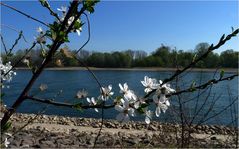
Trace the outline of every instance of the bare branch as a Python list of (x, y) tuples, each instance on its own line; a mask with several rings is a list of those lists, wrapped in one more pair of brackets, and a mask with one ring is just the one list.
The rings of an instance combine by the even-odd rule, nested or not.
[(90, 23), (88, 15), (86, 13), (82, 13), (86, 16), (88, 28), (88, 38), (86, 42), (76, 51), (76, 54), (80, 52), (81, 49), (82, 51), (82, 49), (90, 40), (91, 35), (90, 30)]
[[(24, 96), (25, 99), (28, 99), (39, 102), (50, 104), (57, 106), (67, 107), (70, 108), (74, 108), (75, 106), (75, 104), (60, 102), (56, 102), (50, 99), (44, 99), (36, 97), (30, 96)], [(79, 107), (83, 109), (96, 108), (102, 108), (102, 105), (103, 105), (103, 108), (106, 109), (113, 108), (115, 105), (115, 103), (111, 105), (106, 105), (100, 104), (96, 105), (82, 105)], [(233, 75), (222, 79), (217, 80), (216, 79), (217, 83), (219, 82), (228, 80), (229, 77), (230, 79), (235, 77), (236, 76), (238, 75)], [(185, 91), (185, 92), (177, 92), (173, 94), (172, 94), (169, 96), (179, 95), (183, 93), (187, 92), (185, 90), (182, 91)], [(151, 99), (149, 99), (148, 102), (153, 102), (153, 100)], [(216, 84), (215, 82), (214, 84)], [(186, 90), (188, 90), (187, 88)]]
[(6, 54), (8, 53), (7, 50), (4, 40), (2, 35), (0, 33), (2, 43)]
[[(16, 29), (10, 26), (3, 24), (0, 25), (4, 27), (5, 27), (14, 31), (18, 33), (19, 35), (21, 31), (19, 31)], [(23, 33), (22, 34), (23, 40), (27, 43), (28, 43)]]
[(57, 13), (54, 12), (50, 7), (49, 3), (46, 1), (44, 2), (46, 3), (44, 3), (40, 1), (39, 1), (43, 7), (47, 8), (52, 16), (54, 16), (60, 23), (61, 21)]
[(26, 51), (25, 55), (24, 55), (13, 65), (11, 69), (8, 69), (10, 70), (3, 75), (5, 76), (19, 64), (26, 56), (36, 45), (36, 42), (34, 42), (31, 47), (27, 50)]
[[(177, 70), (170, 78), (164, 80), (162, 84), (161, 83), (161, 87), (162, 85), (173, 80), (178, 76), (187, 70), (192, 67), (200, 61), (208, 56), (208, 54), (216, 49), (220, 48), (223, 45), (233, 37), (237, 35), (239, 33), (239, 29), (236, 29), (235, 31), (228, 35), (226, 36), (228, 37), (224, 38), (224, 34), (221, 38), (217, 44), (218, 45), (213, 46), (213, 43), (207, 50), (207, 52), (206, 52), (198, 58), (190, 63), (189, 65), (185, 67), (181, 70)], [(152, 91), (148, 93), (148, 94), (144, 96), (146, 98), (150, 96), (150, 95), (156, 91), (157, 90), (152, 90)]]
[[(30, 96), (25, 96), (25, 99), (28, 99), (39, 102), (49, 104), (56, 106), (66, 107), (71, 108), (75, 108), (75, 106), (76, 104), (67, 103), (63, 102), (57, 102), (50, 99), (44, 99), (36, 97)], [(103, 106), (99, 105), (81, 105), (80, 108), (85, 109), (96, 108), (100, 108)], [(103, 108), (106, 109), (112, 108), (115, 106), (113, 105), (104, 105)]]
[(9, 50), (7, 54), (8, 55), (10, 55), (15, 46), (19, 43), (18, 42), (21, 38), (23, 34), (21, 30), (20, 32), (17, 39), (15, 41), (11, 48)]
[(236, 99), (231, 102), (231, 104), (230, 104), (224, 108), (220, 111), (213, 115), (214, 116), (209, 117), (206, 119), (197, 124), (197, 126), (209, 120), (210, 119), (215, 117), (219, 115), (223, 112), (225, 111), (230, 107), (237, 101), (238, 101), (238, 100), (237, 96)]
[(214, 79), (210, 80), (207, 82), (201, 85), (197, 86), (192, 89), (193, 88), (190, 88), (180, 91), (170, 94), (166, 95), (166, 97), (171, 97), (169, 96), (181, 94), (187, 92), (192, 92), (194, 88), (195, 89), (204, 89), (208, 86), (214, 84), (216, 84), (222, 81), (229, 80), (231, 80), (238, 76), (238, 74), (233, 74), (235, 75), (232, 75), (228, 77), (217, 79), (219, 80)]
[(42, 24), (48, 27), (49, 27), (49, 25), (45, 23), (44, 22), (37, 19), (19, 10), (13, 7), (8, 5), (1, 2), (0, 3), (1, 5), (11, 9), (29, 18)]

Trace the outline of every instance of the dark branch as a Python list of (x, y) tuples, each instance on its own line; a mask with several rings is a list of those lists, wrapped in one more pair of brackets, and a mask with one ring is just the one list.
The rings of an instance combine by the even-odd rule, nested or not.
[[(0, 25), (4, 27), (5, 27), (14, 31), (18, 33), (19, 34), (21, 34), (19, 33), (23, 31), (18, 31), (18, 30), (10, 26), (3, 24)], [(23, 40), (27, 43), (28, 43), (23, 33), (22, 34)]]
[(20, 32), (17, 39), (15, 41), (11, 48), (11, 50), (10, 48), (7, 54), (8, 55), (10, 55), (15, 46), (17, 45), (23, 34), (21, 30)]
[[(25, 96), (25, 99), (28, 99), (39, 102), (49, 104), (56, 106), (59, 106), (71, 108), (75, 108), (76, 104), (67, 103), (61, 102), (57, 102), (50, 99), (44, 99), (36, 97), (30, 96)], [(99, 105), (82, 105), (79, 107), (83, 109), (96, 108), (100, 108), (103, 106)], [(113, 105), (104, 105), (103, 108), (106, 109), (112, 108), (115, 106)]]
[(41, 5), (49, 10), (50, 14), (56, 18), (60, 23), (61, 21), (57, 13), (54, 12), (50, 7), (49, 3), (46, 1), (45, 2), (45, 3), (40, 1)]
[(238, 76), (238, 74), (234, 74), (234, 75), (228, 77), (217, 79), (219, 80), (214, 79), (210, 80), (207, 82), (201, 85), (197, 86), (193, 88), (190, 88), (180, 91), (170, 94), (166, 95), (166, 97), (169, 97), (173, 95), (177, 95), (187, 92), (191, 92), (195, 89), (204, 89), (208, 86), (214, 84), (216, 84), (222, 81), (229, 80), (231, 80)]
[(2, 35), (0, 33), (2, 43), (6, 54), (8, 53), (7, 50), (4, 40)]
[[(226, 35), (223, 35), (219, 41), (216, 46), (213, 46), (213, 43), (207, 50), (207, 52), (206, 52), (198, 58), (190, 63), (189, 65), (185, 67), (181, 70), (177, 70), (170, 78), (164, 80), (162, 84), (161, 83), (161, 87), (162, 85), (169, 82), (173, 80), (178, 76), (187, 70), (192, 67), (200, 61), (207, 57), (209, 53), (216, 49), (220, 48), (223, 45), (229, 40), (233, 37), (237, 35), (239, 33), (239, 29), (236, 29), (235, 31), (230, 34), (225, 38), (223, 37)], [(150, 95), (156, 91), (157, 90), (153, 90), (146, 95), (143, 97), (146, 98), (150, 96)]]
[[(29, 99), (35, 101), (43, 103), (51, 104), (52, 105), (66, 107), (70, 108), (74, 108), (76, 104), (67, 103), (61, 102), (56, 102), (50, 99), (44, 99), (36, 97), (30, 96), (25, 96), (25, 99)], [(79, 107), (83, 109), (96, 108), (102, 108), (102, 105), (103, 105), (103, 108), (106, 109), (112, 108), (116, 105), (115, 104), (109, 105), (98, 104), (99, 105), (82, 105)], [(200, 86), (205, 86), (205, 84), (210, 85), (212, 85), (222, 81), (230, 80), (239, 75), (238, 74), (234, 75), (227, 77), (216, 80), (213, 81), (214, 83), (213, 84), (209, 83), (210, 84), (206, 83), (197, 87), (194, 88), (201, 89)], [(166, 95), (168, 97), (176, 95), (179, 95), (186, 92), (191, 92), (191, 87), (190, 89), (186, 89), (172, 94)], [(151, 99), (149, 100), (147, 101), (149, 102), (153, 102), (153, 100)], [(213, 80), (211, 80), (208, 82), (212, 81)]]
[(9, 71), (4, 74), (4, 76), (5, 76), (19, 64), (26, 56), (36, 45), (36, 42), (34, 42), (32, 46), (27, 50), (26, 49), (26, 53), (13, 65), (11, 69), (7, 70)]
[(88, 28), (88, 38), (86, 42), (76, 51), (76, 54), (80, 52), (81, 49), (82, 51), (82, 49), (90, 40), (91, 35), (90, 30), (90, 23), (88, 15), (86, 13), (82, 13), (86, 16)]

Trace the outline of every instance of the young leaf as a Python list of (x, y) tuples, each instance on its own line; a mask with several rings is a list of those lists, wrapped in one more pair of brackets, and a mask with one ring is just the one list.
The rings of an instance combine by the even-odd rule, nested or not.
[(74, 105), (73, 108), (78, 109), (76, 110), (82, 111), (82, 106), (81, 108), (82, 104), (83, 103), (78, 103)]
[(11, 122), (7, 122), (1, 129), (1, 133), (5, 132), (6, 131), (11, 127), (12, 123)]
[(220, 72), (220, 79), (223, 78), (225, 71), (222, 69)]

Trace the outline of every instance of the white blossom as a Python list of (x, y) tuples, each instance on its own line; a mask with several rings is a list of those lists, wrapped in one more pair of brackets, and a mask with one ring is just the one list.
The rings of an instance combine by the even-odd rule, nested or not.
[(81, 29), (82, 28), (76, 30), (76, 31), (79, 37), (81, 33)]
[(152, 112), (150, 110), (146, 110), (145, 115), (146, 115), (145, 117), (145, 121), (148, 125), (149, 124), (151, 119), (152, 119)]
[(17, 72), (12, 71), (11, 68), (12, 70), (11, 62), (9, 62), (4, 65), (2, 62), (2, 58), (0, 56), (0, 66), (1, 76), (1, 80), (4, 81), (10, 82), (12, 80), (12, 76), (17, 74), (15, 73)]
[(117, 120), (121, 122), (128, 122), (130, 120), (129, 116), (135, 116), (135, 110), (129, 106), (129, 102), (128, 99), (124, 98), (125, 99), (121, 98), (120, 101), (121, 101), (120, 105), (115, 105), (115, 109), (120, 112), (116, 117)]
[(157, 89), (161, 83), (161, 82), (158, 83), (156, 79), (150, 78), (147, 76), (145, 76), (144, 79), (145, 80), (140, 82), (142, 83), (144, 87), (146, 87), (144, 91), (146, 92), (144, 93), (149, 93), (150, 92), (154, 89)]
[(57, 10), (63, 12), (61, 13), (66, 13), (67, 11), (67, 7), (63, 6), (60, 7), (62, 8), (57, 8)]
[(27, 65), (31, 64), (30, 63), (29, 59), (24, 58), (26, 59), (23, 60), (23, 64), (24, 63)]
[(40, 26), (39, 28), (38, 26), (37, 31), (39, 34), (39, 35), (35, 37), (35, 40), (39, 43), (46, 43), (46, 37), (44, 36), (44, 32), (42, 28)]
[(47, 84), (41, 84), (39, 87), (40, 91), (43, 91), (47, 89), (48, 88)]
[(110, 96), (111, 96), (115, 93), (111, 91), (112, 89), (112, 85), (108, 85), (108, 87), (102, 87), (100, 91), (101, 91), (101, 96), (100, 94), (99, 99), (103, 100), (104, 101), (108, 100)]
[[(62, 16), (60, 17), (60, 21), (63, 22), (66, 16), (67, 8), (68, 7), (61, 6), (61, 8), (57, 8), (57, 10), (62, 12)], [(73, 22), (75, 18), (75, 16), (71, 16), (71, 18), (70, 16), (67, 22), (67, 27), (69, 27)], [(82, 31), (82, 27), (79, 28), (74, 28), (72, 31), (76, 32), (78, 35), (79, 37)], [(75, 21), (81, 24), (81, 20), (79, 19), (78, 19)], [(59, 22), (58, 19), (57, 21)]]
[[(91, 99), (87, 97), (87, 99), (86, 97), (87, 101), (89, 104), (95, 106), (93, 105), (97, 105), (97, 104), (94, 97), (91, 98)], [(98, 112), (98, 109), (96, 108), (93, 109), (97, 112)]]
[(158, 88), (156, 92), (159, 94), (163, 93), (161, 94), (168, 94), (176, 92), (175, 91), (175, 90), (171, 88), (170, 84), (166, 84), (168, 83), (162, 85), (162, 86)]
[(40, 27), (38, 27), (37, 30), (38, 33), (42, 34), (43, 33), (43, 29)]
[(124, 94), (124, 97), (128, 99), (129, 99), (130, 102), (135, 102), (137, 98), (137, 97), (132, 90), (129, 90), (127, 83), (124, 83), (122, 87), (122, 84), (119, 83), (120, 91), (120, 93)]
[(68, 26), (70, 26), (74, 20), (75, 18), (76, 17), (72, 16), (68, 19)]
[(159, 116), (161, 112), (161, 111), (165, 113), (168, 108), (169, 104), (170, 105), (167, 98), (166, 99), (165, 95), (161, 94), (159, 96), (155, 95), (154, 94), (153, 99), (157, 106), (156, 109), (155, 113), (158, 118)]
[(76, 98), (80, 99), (83, 98), (87, 97), (88, 93), (88, 92), (83, 89), (81, 90), (79, 90), (76, 95)]
[(7, 138), (5, 138), (4, 145), (6, 148), (7, 148), (10, 143)]
[(145, 103), (145, 98), (137, 97), (136, 101), (134, 102), (134, 106), (137, 110), (140, 106), (140, 105)]

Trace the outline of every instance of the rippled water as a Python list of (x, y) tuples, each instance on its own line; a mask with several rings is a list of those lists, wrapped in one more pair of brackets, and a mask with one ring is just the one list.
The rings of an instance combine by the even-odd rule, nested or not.
[[(230, 81), (221, 82), (210, 88), (200, 95), (203, 91), (199, 92), (181, 94), (180, 99), (181, 103), (184, 103), (182, 108), (184, 112), (184, 116), (187, 122), (188, 121), (193, 118), (193, 115), (198, 115), (192, 123), (196, 123), (206, 116), (204, 120), (216, 114), (219, 115), (203, 123), (211, 124), (230, 125), (235, 124), (231, 121), (238, 115), (238, 101), (233, 104), (228, 110), (222, 111), (225, 107), (227, 107), (233, 100), (238, 99), (238, 78)], [(90, 96), (98, 97), (99, 93), (99, 89), (96, 82), (87, 70), (73, 70), (69, 71), (59, 70), (46, 70), (39, 78), (30, 92), (30, 95), (51, 99), (55, 97), (60, 90), (64, 91), (54, 99), (57, 101), (65, 101), (75, 103), (80, 100), (85, 103), (85, 100), (74, 98), (78, 90), (83, 89), (87, 90)], [(159, 72), (155, 71), (124, 71), (102, 70), (94, 71), (100, 82), (105, 86), (109, 84), (112, 84), (115, 95), (119, 95), (119, 90), (118, 83), (123, 83), (127, 82), (129, 86), (137, 95), (144, 96), (143, 87), (140, 82), (144, 77), (145, 75), (159, 79), (164, 79), (169, 77), (174, 73), (170, 71)], [(10, 85), (10, 89), (4, 89), (3, 91), (5, 95), (3, 99), (8, 106), (12, 104), (17, 98), (32, 75), (30, 71), (26, 70), (18, 70), (16, 75)], [(101, 117), (101, 112), (97, 113), (92, 110), (88, 110), (80, 111), (61, 107), (49, 106), (45, 112), (45, 114), (52, 114), (68, 116), (90, 117), (97, 118)], [(198, 84), (200, 83), (204, 83), (208, 80), (213, 78), (214, 72), (190, 72), (182, 75), (184, 76), (178, 79), (180, 89), (184, 89), (189, 87), (193, 80)], [(171, 106), (165, 114), (161, 114), (160, 118), (152, 118), (157, 121), (170, 122), (180, 122), (180, 110), (179, 97), (171, 97)], [(27, 100), (22, 104), (18, 110), (19, 112), (28, 113), (36, 113), (44, 107), (44, 104)], [(109, 118), (114, 119), (117, 113), (114, 109), (107, 109), (105, 112), (105, 118)], [(39, 92), (39, 85), (42, 83), (47, 84), (49, 88), (44, 92)], [(132, 119), (135, 120), (143, 120), (144, 116), (138, 116)], [(175, 87), (176, 81), (171, 82), (174, 89)], [(150, 109), (154, 110), (156, 106), (151, 106)], [(225, 73), (225, 77), (231, 74), (229, 73)], [(210, 107), (211, 113), (207, 112)], [(214, 77), (218, 78), (218, 74)], [(199, 98), (196, 97), (200, 94)]]

